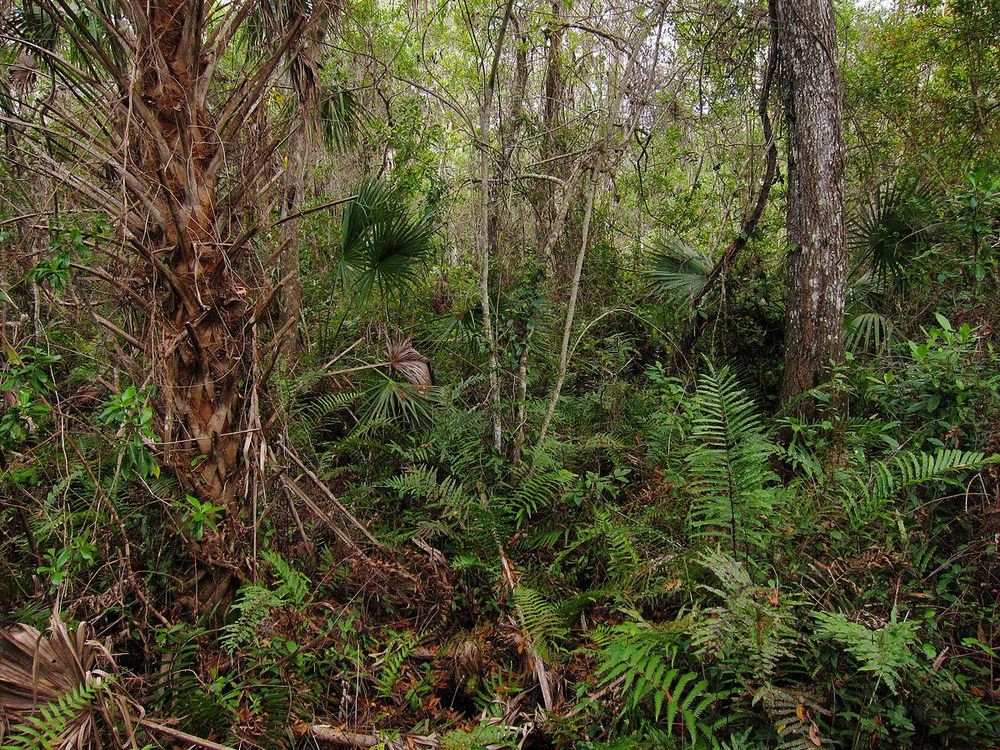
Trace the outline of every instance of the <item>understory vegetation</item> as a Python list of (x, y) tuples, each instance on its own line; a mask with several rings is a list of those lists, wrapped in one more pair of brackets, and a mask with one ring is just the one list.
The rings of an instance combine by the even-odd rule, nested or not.
[[(822, 376), (800, 394), (787, 392), (790, 267), (786, 212), (793, 184), (790, 52), (778, 44), (783, 2), (485, 2), (210, 3), (173, 0), (139, 0), (35, 0), (0, 5), (0, 310), (0, 745), (4, 748), (719, 748), (996, 748), (1000, 734), (1000, 351), (1000, 5), (990, 0), (835, 4), (837, 74), (843, 90), (844, 243), (841, 351), (817, 357)], [(183, 80), (183, 35), (169, 24), (192, 8), (197, 76), (166, 103), (166, 72)]]

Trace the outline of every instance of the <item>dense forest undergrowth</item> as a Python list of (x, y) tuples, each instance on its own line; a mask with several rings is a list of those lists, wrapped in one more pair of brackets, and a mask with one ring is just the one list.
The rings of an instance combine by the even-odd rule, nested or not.
[(1000, 6), (993, 0), (870, 3), (822, 0), (335, 2), (328, 0), (21, 0), (0, 4), (0, 398), (0, 747), (7, 748), (994, 748), (1000, 746), (1000, 570), (1000, 128)]

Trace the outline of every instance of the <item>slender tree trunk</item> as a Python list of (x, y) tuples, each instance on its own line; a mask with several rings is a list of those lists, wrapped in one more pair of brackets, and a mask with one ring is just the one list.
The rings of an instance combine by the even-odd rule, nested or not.
[[(317, 124), (320, 95), (319, 64), (331, 4), (325, 0), (320, 0), (312, 6), (313, 20), (303, 36), (302, 43), (291, 57), (291, 82), (298, 100), (299, 120), (293, 127), (288, 140), (286, 173), (281, 211), (281, 219), (300, 213), (305, 197), (305, 180), (313, 143), (319, 136)], [(298, 220), (283, 223), (279, 240), (282, 248), (281, 271), (284, 282), (281, 292), (282, 326), (289, 326), (283, 345), (285, 353), (292, 354), (298, 349), (298, 324), (302, 311), (302, 296), (300, 266), (300, 228)]]
[(480, 109), (479, 135), (481, 182), (481, 206), (479, 242), (480, 258), (480, 290), (484, 332), (489, 350), (489, 378), (490, 386), (489, 401), (493, 424), (494, 445), (498, 453), (502, 451), (502, 430), (500, 406), (499, 359), (497, 340), (493, 326), (490, 293), (490, 281), (491, 216), (490, 164), (489, 157), (491, 121), (496, 78), (502, 46), (511, 15), (514, 0), (508, 0), (502, 24), (497, 41), (491, 66), (485, 73), (482, 105)]
[[(559, 129), (562, 119), (565, 86), (562, 57), (564, 30), (562, 23), (561, 0), (551, 0), (551, 26), (546, 32), (546, 63), (542, 97), (542, 122), (541, 159), (543, 163), (543, 173), (556, 177), (565, 177), (565, 167), (553, 158), (559, 155)], [(555, 244), (551, 239), (556, 234), (561, 235), (562, 228), (556, 203), (556, 184), (550, 180), (540, 180), (538, 186), (536, 230), (536, 245), (542, 253), (541, 260), (547, 272), (554, 277), (556, 270)], [(556, 223), (560, 224), (558, 233), (554, 233)]]
[[(281, 314), (283, 325), (290, 324), (282, 349), (288, 354), (294, 354), (298, 348), (297, 324), (289, 321), (298, 321), (301, 315), (302, 301), (300, 263), (299, 222), (291, 219), (282, 224), (279, 240), (282, 248), (281, 269), (283, 284), (281, 291)], [(306, 164), (309, 158), (310, 138), (304, 112), (303, 121), (296, 124), (288, 139), (287, 164), (281, 210), (281, 219), (285, 219), (301, 211), (305, 187)]]
[[(791, 403), (828, 377), (830, 363), (839, 361), (843, 353), (843, 320), (847, 257), (845, 234), (843, 173), (844, 148), (841, 81), (837, 67), (835, 21), (832, 0), (776, 0), (777, 24), (789, 141), (788, 168), (787, 230), (789, 247), (785, 339), (785, 367), (780, 397), (784, 403)], [(811, 411), (811, 404), (804, 404), (804, 413)]]
[(560, 354), (559, 367), (556, 380), (540, 430), (538, 446), (542, 445), (555, 412), (567, 371), (570, 352), (570, 343), (581, 279), (588, 244), (590, 227), (596, 191), (600, 180), (600, 172), (593, 172), (590, 176), (591, 183), (587, 195), (583, 218), (580, 248), (577, 257), (570, 289), (570, 294), (564, 328)]

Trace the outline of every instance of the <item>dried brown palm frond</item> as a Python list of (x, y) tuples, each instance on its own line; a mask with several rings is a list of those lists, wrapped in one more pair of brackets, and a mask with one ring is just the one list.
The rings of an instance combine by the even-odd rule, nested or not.
[[(130, 702), (120, 693), (111, 689), (115, 675), (103, 668), (114, 669), (114, 663), (108, 650), (94, 639), (87, 622), (70, 629), (55, 612), (45, 633), (29, 625), (19, 624), (0, 631), (0, 714), (6, 721), (0, 725), (0, 739), (4, 746), (37, 746), (33, 743), (55, 748), (88, 748), (101, 746), (95, 723), (99, 713), (105, 716), (119, 746), (135, 746)], [(124, 726), (124, 738), (119, 731), (118, 723)]]
[(386, 352), (386, 361), (393, 370), (403, 376), (407, 382), (414, 385), (427, 386), (433, 385), (433, 378), (430, 367), (429, 360), (422, 355), (413, 347), (412, 339), (397, 338), (388, 344)]

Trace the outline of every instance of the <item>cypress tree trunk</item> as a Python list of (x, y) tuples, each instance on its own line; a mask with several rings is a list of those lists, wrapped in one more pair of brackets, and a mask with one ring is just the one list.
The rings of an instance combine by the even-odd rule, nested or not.
[[(782, 403), (791, 402), (827, 378), (830, 361), (839, 362), (843, 353), (843, 319), (847, 256), (845, 233), (843, 171), (844, 148), (842, 91), (836, 58), (836, 32), (832, 0), (776, 0), (778, 41), (785, 92), (785, 110), (788, 127), (788, 169), (787, 230), (789, 246), (785, 338), (785, 365), (781, 394)], [(804, 404), (804, 413), (811, 411), (811, 404)]]

